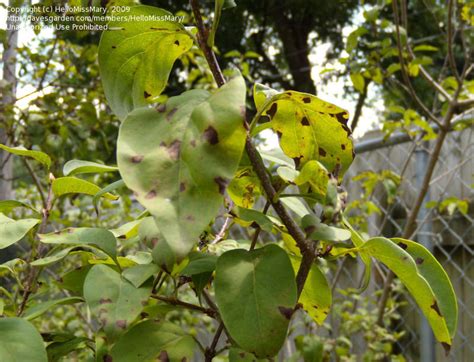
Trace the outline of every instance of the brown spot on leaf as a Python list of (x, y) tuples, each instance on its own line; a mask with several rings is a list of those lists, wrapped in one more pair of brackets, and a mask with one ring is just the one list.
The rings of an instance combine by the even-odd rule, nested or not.
[(169, 121), (170, 121), (173, 116), (177, 111), (177, 110), (176, 106), (175, 108), (171, 109), (166, 116), (166, 120)]
[(314, 310), (315, 309), (318, 309), (318, 306), (317, 305), (313, 305)]
[(309, 126), (310, 124), (307, 117), (303, 117), (302, 121), (301, 119), (301, 124), (304, 126)]
[(156, 110), (161, 113), (165, 112), (166, 110), (166, 104), (162, 103), (160, 104), (156, 107)]
[(174, 43), (175, 45), (179, 46), (180, 44), (178, 40), (177, 39)]
[(159, 240), (159, 239), (155, 237), (156, 238), (152, 238), (151, 241), (152, 246), (155, 247)]
[(424, 261), (424, 259), (420, 257), (419, 257), (415, 259), (416, 263), (416, 264), (421, 265)]
[(112, 303), (112, 300), (109, 298), (101, 298), (99, 301), (100, 304), (108, 304)]
[(276, 132), (279, 139), (281, 139), (282, 135), (282, 132), (278, 131)]
[(442, 315), (439, 308), (436, 299), (430, 307), (441, 317), (442, 317)]
[(342, 124), (346, 125), (348, 121), (348, 113), (344, 111), (337, 114), (335, 114), (336, 119)]
[(318, 151), (320, 156), (323, 157), (325, 157), (327, 153), (322, 147), (319, 147)]
[(103, 362), (113, 362), (113, 360), (112, 356), (111, 356), (107, 354), (103, 356)]
[(170, 362), (170, 361), (167, 351), (161, 351), (160, 356), (159, 354), (158, 360), (162, 362)]
[(224, 179), (224, 178), (219, 176), (219, 177), (214, 178), (214, 180), (217, 184), (219, 189), (219, 193), (222, 195), (224, 195), (226, 188), (228, 184), (228, 180)]
[(281, 314), (287, 319), (290, 320), (294, 310), (292, 309), (294, 308), (288, 308), (283, 306), (279, 306), (278, 309)]
[(168, 153), (171, 159), (175, 161), (179, 158), (180, 152), (181, 141), (177, 140), (174, 140), (167, 148)]
[(152, 199), (156, 197), (157, 195), (156, 191), (154, 190), (149, 191), (146, 195), (145, 198), (146, 199)]
[(192, 147), (196, 147), (196, 139), (195, 141), (194, 139), (190, 141), (190, 144)]
[(112, 49), (116, 49), (117, 47), (114, 45), (112, 45)]
[(217, 132), (214, 127), (210, 126), (204, 131), (203, 136), (204, 140), (213, 145), (217, 144), (219, 141)]
[(181, 192), (185, 191), (186, 187), (185, 183), (183, 182), (180, 183), (179, 191)]
[(341, 144), (341, 149), (343, 150), (347, 149), (346, 148), (345, 144)]
[(135, 155), (131, 157), (131, 162), (135, 164), (139, 163), (143, 160), (144, 156), (142, 155)]
[(271, 118), (273, 118), (277, 111), (278, 107), (276, 102), (275, 102), (271, 105), (270, 109), (268, 109), (266, 113), (267, 113), (267, 115)]
[(149, 315), (149, 314), (145, 312), (141, 312), (140, 317), (143, 319), (148, 317)]
[(298, 156), (300, 157), (294, 157), (293, 160), (295, 164), (295, 167), (298, 168), (300, 164), (302, 156)]
[(146, 91), (144, 91), (144, 97), (145, 99), (150, 97), (152, 95)]
[(186, 218), (186, 220), (190, 222), (194, 222), (195, 220), (194, 216), (192, 215), (188, 215)]
[(306, 97), (302, 99), (304, 103), (310, 103), (311, 101), (310, 97)]
[(445, 351), (446, 358), (449, 354), (451, 349), (451, 345), (445, 342), (441, 342), (441, 344), (443, 348)]
[(309, 225), (311, 226), (307, 226), (304, 230), (307, 235), (311, 235), (315, 230), (316, 232), (316, 227), (313, 225)]
[(398, 245), (400, 247), (405, 250), (406, 250), (408, 246), (406, 246), (408, 245), (402, 242), (399, 242)]
[(127, 324), (126, 320), (118, 320), (116, 321), (116, 325), (118, 328), (125, 329), (126, 329), (127, 325)]

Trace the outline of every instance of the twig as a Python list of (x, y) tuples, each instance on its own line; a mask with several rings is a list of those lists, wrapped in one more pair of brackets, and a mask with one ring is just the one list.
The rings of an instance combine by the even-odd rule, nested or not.
[(370, 81), (366, 80), (364, 84), (363, 92), (361, 93), (360, 93), (355, 109), (354, 116), (351, 123), (351, 129), (353, 133), (358, 124), (362, 111), (364, 105), (368, 94), (368, 88)]
[(27, 158), (21, 157), (22, 160), (37, 188), (38, 192), (40, 195), (42, 202), (42, 206), (44, 210), (47, 206), (47, 200), (44, 191), (43, 187), (41, 183), (33, 169), (29, 163), (26, 159)]
[(211, 318), (215, 318), (216, 316), (216, 312), (212, 309), (199, 306), (191, 303), (185, 302), (176, 298), (163, 296), (159, 295), (151, 295), (151, 298), (153, 298), (164, 302), (168, 304), (176, 306), (180, 306), (188, 309), (198, 311), (203, 313), (211, 317)]
[(453, 73), (459, 83), (461, 83), (461, 78), (457, 69), (453, 51), (454, 32), (453, 31), (453, 0), (448, 0), (448, 8), (447, 31), (447, 46), (449, 63), (451, 67)]
[(394, 14), (395, 22), (397, 45), (399, 60), (401, 68), (402, 77), (412, 98), (415, 102), (420, 108), (427, 116), (431, 120), (441, 128), (442, 128), (442, 125), (437, 118), (426, 106), (419, 98), (416, 93), (410, 80), (408, 75), (404, 58), (403, 54), (401, 37), (400, 32), (400, 21), (398, 11), (398, 5), (397, 0), (393, 0), (392, 5)]
[[(268, 200), (276, 212), (301, 251), (303, 257), (296, 279), (298, 295), (300, 295), (309, 272), (311, 265), (314, 260), (315, 256), (314, 248), (312, 244), (307, 243), (304, 233), (296, 223), (279, 200), (276, 192), (267, 173), (265, 166), (249, 135), (246, 140), (245, 148), (251, 163), (265, 191)], [(219, 87), (225, 84), (225, 80), (214, 53), (207, 45), (207, 31), (203, 23), (198, 0), (190, 0), (190, 2), (198, 31), (198, 38), (199, 44), (203, 52), (215, 80)]]
[[(255, 247), (259, 236), (261, 231), (261, 227), (262, 226), (258, 225), (253, 236), (251, 244), (249, 250), (253, 250)], [(270, 202), (267, 201), (262, 211), (263, 214), (265, 215), (267, 212), (270, 206)]]
[(205, 350), (205, 362), (212, 362), (212, 360), (216, 355), (216, 347), (222, 333), (224, 329), (224, 325), (221, 321), (220, 323), (215, 334), (210, 346)]

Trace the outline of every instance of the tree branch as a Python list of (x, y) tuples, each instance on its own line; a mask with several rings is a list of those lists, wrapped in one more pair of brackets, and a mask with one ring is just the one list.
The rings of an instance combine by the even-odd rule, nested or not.
[(191, 303), (185, 302), (176, 298), (163, 296), (159, 295), (151, 295), (151, 298), (153, 298), (164, 302), (171, 305), (184, 307), (184, 308), (192, 310), (201, 312), (211, 317), (212, 318), (216, 318), (216, 312), (212, 309), (199, 306)]
[[(301, 264), (296, 277), (298, 296), (300, 295), (309, 272), (311, 265), (315, 257), (314, 245), (308, 243), (303, 232), (287, 211), (283, 205), (278, 199), (278, 196), (272, 184), (264, 164), (260, 156), (249, 135), (247, 136), (245, 148), (251, 163), (264, 189), (267, 199), (271, 204), (299, 248), (303, 257)], [(207, 39), (206, 30), (203, 23), (198, 0), (190, 0), (190, 2), (198, 30), (198, 40), (214, 77), (219, 87), (225, 84), (225, 79), (221, 71), (216, 58), (212, 50), (207, 45)]]

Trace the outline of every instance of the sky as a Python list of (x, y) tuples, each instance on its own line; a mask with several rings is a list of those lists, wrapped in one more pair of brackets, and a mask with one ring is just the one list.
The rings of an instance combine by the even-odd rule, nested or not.
[[(352, 116), (357, 100), (351, 99), (344, 94), (344, 80), (339, 78), (335, 81), (330, 81), (326, 85), (322, 84), (321, 72), (326, 68), (322, 65), (326, 57), (321, 55), (326, 53), (330, 47), (330, 43), (322, 43), (313, 48), (309, 57), (312, 67), (311, 75), (318, 89), (318, 97), (334, 104), (349, 111)], [(365, 105), (357, 128), (354, 134), (355, 139), (361, 137), (368, 131), (377, 127), (378, 121), (378, 114), (383, 107), (383, 101), (376, 98), (376, 92), (373, 88), (369, 88), (368, 101), (369, 106)], [(36, 36), (31, 28), (23, 27), (19, 34), (19, 45), (25, 45)], [(263, 135), (267, 144), (265, 148), (272, 148), (278, 141), (276, 137), (271, 131), (267, 130)], [(17, 91), (17, 97), (21, 98), (25, 95), (31, 93), (35, 88), (31, 85), (21, 86)], [(7, 10), (0, 6), (0, 28), (4, 29), (6, 25)], [(25, 107), (37, 94), (21, 99), (18, 104), (19, 107)], [(343, 33), (346, 37), (356, 25), (343, 28)], [(363, 19), (361, 13), (355, 15), (355, 24), (360, 23)], [(336, 62), (328, 67), (338, 69), (341, 65)], [(9, 0), (0, 0), (0, 4), (7, 5)]]

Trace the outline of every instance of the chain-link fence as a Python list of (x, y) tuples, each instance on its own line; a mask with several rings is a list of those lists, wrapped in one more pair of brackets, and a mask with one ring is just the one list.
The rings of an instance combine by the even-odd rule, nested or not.
[[(405, 334), (396, 347), (408, 360), (436, 361), (474, 361), (474, 233), (472, 204), (474, 199), (472, 184), (474, 171), (473, 154), (473, 127), (462, 130), (450, 132), (446, 139), (429, 187), (429, 191), (417, 218), (417, 226), (413, 238), (431, 250), (446, 270), (453, 284), (459, 303), (459, 320), (457, 333), (449, 357), (445, 357), (442, 347), (436, 343), (424, 318), (413, 300), (406, 296), (407, 307), (403, 307), (401, 320), (389, 327), (394, 330), (404, 330)], [(434, 141), (416, 142), (405, 134), (396, 134), (387, 139), (369, 134), (356, 144), (356, 157), (345, 179), (345, 185), (348, 190), (350, 202), (362, 197), (363, 190), (360, 183), (353, 181), (353, 177), (365, 171), (380, 173), (385, 170), (389, 170), (401, 176), (401, 181), (394, 200), (388, 200), (384, 187), (376, 188), (369, 200), (381, 212), (374, 212), (367, 218), (369, 234), (393, 237), (402, 235), (404, 224), (419, 191), (433, 147)], [(342, 270), (341, 283), (355, 286), (363, 267), (359, 265), (346, 265)], [(378, 265), (374, 271), (376, 277), (372, 279), (372, 285), (366, 293), (382, 288), (387, 270)]]

